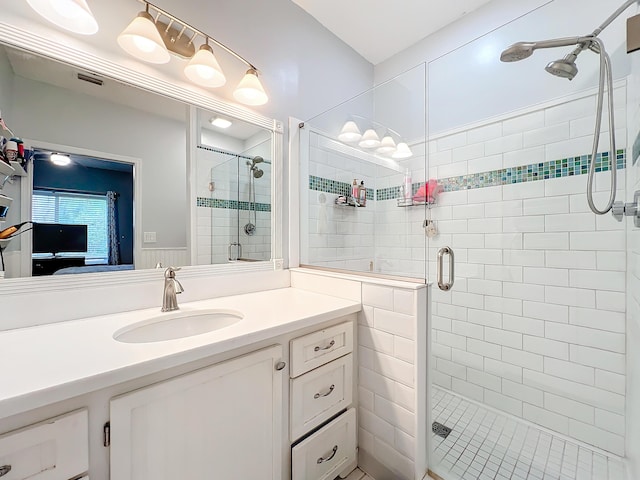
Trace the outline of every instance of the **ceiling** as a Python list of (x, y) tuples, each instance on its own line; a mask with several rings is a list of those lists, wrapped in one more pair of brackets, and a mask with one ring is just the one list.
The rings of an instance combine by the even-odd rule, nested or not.
[(334, 34), (374, 65), (380, 63), (486, 3), (491, 0), (457, 0), (453, 1), (429, 0), (292, 0)]

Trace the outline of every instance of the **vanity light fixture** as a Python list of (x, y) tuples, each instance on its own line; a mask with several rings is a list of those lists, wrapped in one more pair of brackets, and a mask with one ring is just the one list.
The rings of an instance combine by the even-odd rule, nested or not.
[(52, 153), (50, 157), (50, 161), (54, 164), (58, 166), (68, 166), (71, 162), (70, 156), (56, 153)]
[(349, 120), (344, 124), (340, 133), (338, 136), (339, 140), (346, 143), (353, 143), (358, 141), (363, 137), (357, 125), (353, 120)]
[(210, 119), (210, 121), (211, 125), (224, 129), (228, 128), (232, 125), (231, 121), (225, 118), (219, 117), (215, 117)]
[(208, 37), (205, 42), (190, 60), (184, 70), (186, 76), (193, 82), (201, 86), (214, 88), (223, 86), (226, 82), (226, 78), (211, 48), (208, 43)]
[(380, 146), (376, 149), (376, 153), (384, 155), (392, 154), (396, 152), (397, 148), (396, 143), (388, 132), (382, 139), (380, 143)]
[(379, 147), (381, 143), (378, 135), (373, 128), (368, 128), (364, 133), (361, 139), (358, 144), (362, 148), (370, 149)]
[[(140, 13), (118, 37), (118, 43), (128, 53), (139, 59), (152, 63), (167, 63), (170, 59), (170, 53), (189, 60), (184, 70), (186, 77), (195, 84), (208, 88), (222, 87), (226, 82), (226, 78), (209, 43), (211, 42), (249, 67), (244, 76), (232, 94), (236, 100), (244, 104), (254, 106), (262, 105), (268, 102), (268, 97), (259, 79), (256, 67), (234, 51), (215, 39), (146, 0), (138, 0), (145, 5), (145, 11)], [(205, 42), (195, 51), (194, 41), (199, 35)], [(151, 15), (150, 11), (155, 12), (155, 18)]]
[(27, 0), (27, 3), (40, 15), (52, 23), (66, 30), (83, 35), (92, 35), (98, 32), (99, 27), (86, 1), (87, 0)]
[(149, 4), (146, 4), (146, 10), (138, 14), (118, 37), (117, 40), (121, 48), (131, 55), (139, 59), (150, 63), (159, 64), (169, 63), (170, 55), (160, 34), (156, 25), (155, 21), (149, 12)]
[(395, 153), (392, 154), (392, 158), (397, 159), (405, 159), (409, 158), (413, 156), (413, 153), (407, 143), (403, 142), (399, 142), (397, 146)]

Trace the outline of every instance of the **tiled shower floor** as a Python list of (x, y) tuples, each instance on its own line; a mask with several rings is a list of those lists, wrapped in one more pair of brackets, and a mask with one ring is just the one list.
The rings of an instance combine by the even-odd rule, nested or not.
[(475, 404), (444, 390), (433, 387), (433, 420), (453, 429), (446, 440), (434, 435), (433, 447), (435, 451), (430, 470), (448, 480), (624, 480), (624, 467), (621, 461), (591, 450), (492, 411)]

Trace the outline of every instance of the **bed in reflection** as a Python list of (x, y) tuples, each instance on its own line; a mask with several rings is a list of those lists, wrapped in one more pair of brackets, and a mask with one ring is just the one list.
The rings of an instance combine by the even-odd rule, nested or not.
[(133, 270), (135, 265), (127, 264), (129, 265), (96, 265), (80, 266), (68, 267), (60, 269), (54, 272), (53, 275), (62, 275), (68, 274), (89, 273), (104, 272), (115, 271), (120, 271)]

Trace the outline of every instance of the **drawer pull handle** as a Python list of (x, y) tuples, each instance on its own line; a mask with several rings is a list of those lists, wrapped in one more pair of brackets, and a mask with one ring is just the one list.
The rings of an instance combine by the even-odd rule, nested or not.
[(7, 474), (11, 471), (12, 468), (11, 465), (2, 465), (4, 466), (0, 466), (0, 477), (1, 477)]
[(314, 399), (317, 399), (322, 397), (326, 397), (330, 395), (333, 391), (335, 389), (335, 385), (333, 383), (324, 394), (319, 392), (314, 395)]
[(315, 353), (316, 352), (323, 350), (328, 350), (332, 348), (335, 344), (335, 340), (331, 340), (331, 341), (328, 345), (324, 347), (316, 346), (314, 349)]
[(325, 462), (330, 461), (336, 454), (339, 446), (335, 445), (332, 450), (330, 454), (329, 453), (327, 457), (321, 457), (317, 459), (317, 464), (321, 464)]

